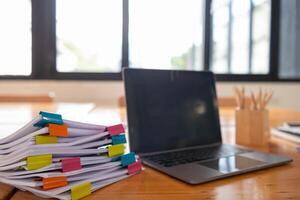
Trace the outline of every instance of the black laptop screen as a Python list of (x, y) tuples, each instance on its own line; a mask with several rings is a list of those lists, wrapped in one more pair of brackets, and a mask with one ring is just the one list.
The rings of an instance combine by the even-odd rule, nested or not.
[(124, 74), (129, 134), (130, 150), (139, 153), (145, 153), (175, 149), (217, 143), (221, 142), (221, 138), (219, 121), (215, 87), (213, 74), (209, 72), (176, 71), (159, 70), (125, 69)]

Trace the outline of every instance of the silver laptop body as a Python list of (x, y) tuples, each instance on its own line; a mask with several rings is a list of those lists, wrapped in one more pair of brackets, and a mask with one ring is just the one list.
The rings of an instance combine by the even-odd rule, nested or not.
[(242, 147), (222, 144), (221, 132), (219, 118), (214, 75), (210, 72), (181, 71), (168, 70), (124, 69), (123, 74), (125, 86), (130, 150), (137, 153), (145, 164), (151, 167), (190, 184), (196, 184), (227, 177), (292, 162), (290, 158), (283, 156), (274, 155), (255, 151)]

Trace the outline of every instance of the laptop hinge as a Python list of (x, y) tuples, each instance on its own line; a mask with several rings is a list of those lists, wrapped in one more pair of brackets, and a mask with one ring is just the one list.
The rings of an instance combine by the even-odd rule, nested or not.
[(218, 146), (223, 144), (220, 141), (219, 143), (215, 143), (207, 145), (202, 145), (190, 147), (181, 148), (177, 149), (163, 151), (159, 151), (147, 153), (137, 153), (138, 155), (142, 157), (147, 156), (160, 154), (165, 153), (174, 152), (188, 150), (195, 149), (204, 148)]

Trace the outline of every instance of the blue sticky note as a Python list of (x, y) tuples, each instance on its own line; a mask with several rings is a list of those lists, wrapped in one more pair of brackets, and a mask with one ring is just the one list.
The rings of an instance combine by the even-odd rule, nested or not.
[(34, 126), (39, 127), (43, 127), (48, 124), (50, 123), (55, 124), (63, 124), (63, 120), (61, 115), (47, 112), (40, 111), (42, 112), (39, 113), (41, 117), (41, 120), (35, 124), (34, 125)]
[(126, 138), (124, 134), (120, 135), (112, 136), (112, 143), (113, 145), (118, 144), (125, 144), (126, 142)]
[(121, 156), (121, 162), (123, 167), (125, 167), (135, 162), (136, 161), (135, 158), (135, 154), (132, 152)]

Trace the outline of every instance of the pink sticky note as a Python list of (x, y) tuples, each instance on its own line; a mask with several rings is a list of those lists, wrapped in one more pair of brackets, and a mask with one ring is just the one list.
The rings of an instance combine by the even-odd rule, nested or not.
[(81, 164), (80, 157), (76, 157), (74, 158), (70, 158), (64, 159), (61, 161), (62, 165), (62, 168), (63, 172), (68, 172), (78, 170), (82, 168)]
[(128, 165), (128, 172), (129, 176), (131, 174), (133, 174), (141, 170), (142, 169), (142, 165), (141, 160), (136, 161), (135, 163)]
[(122, 124), (117, 124), (119, 125), (116, 125), (108, 127), (107, 128), (108, 131), (111, 136), (118, 135), (121, 133), (125, 133), (125, 132), (124, 128)]

